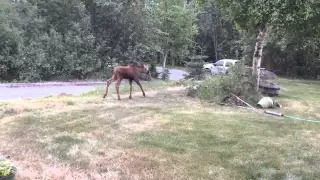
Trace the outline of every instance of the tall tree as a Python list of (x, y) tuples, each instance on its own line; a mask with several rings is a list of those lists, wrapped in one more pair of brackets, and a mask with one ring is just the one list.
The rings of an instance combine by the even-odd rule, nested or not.
[(216, 2), (212, 1), (208, 5), (201, 9), (201, 10), (198, 14), (198, 19), (199, 33), (197, 37), (197, 46), (201, 48), (206, 55), (213, 59), (217, 60), (223, 58), (234, 58), (238, 59), (241, 58), (242, 52), (242, 46), (240, 42), (241, 35), (235, 27), (233, 22), (229, 20), (225, 13), (224, 13), (216, 6)]
[(21, 33), (22, 33), (21, 28), (21, 20), (18, 13), (12, 4), (9, 0), (0, 1), (0, 80), (3, 79), (11, 78), (17, 74), (16, 70), (17, 70), (19, 65), (22, 62), (18, 60), (20, 47), (22, 42)]
[[(256, 88), (258, 89), (261, 60), (266, 36), (267, 30), (274, 31), (281, 31), (287, 29), (293, 29), (293, 31), (303, 31), (307, 29), (313, 29), (314, 33), (310, 34), (310, 36), (319, 36), (319, 22), (316, 20), (320, 18), (320, 12), (318, 8), (320, 7), (320, 2), (313, 0), (292, 0), (276, 1), (254, 0), (215, 0), (219, 6), (221, 8), (226, 11), (236, 24), (238, 28), (249, 32), (258, 34), (256, 41), (252, 64), (253, 64), (253, 74), (256, 78)], [(204, 5), (207, 0), (197, 0), (199, 5)]]
[(197, 33), (196, 17), (196, 13), (192, 9), (187, 6), (185, 0), (152, 0), (147, 3), (149, 22), (151, 25), (150, 29), (149, 34), (151, 34), (151, 40), (162, 54), (163, 60), (163, 67), (165, 67), (167, 63), (167, 59), (170, 54), (172, 62), (174, 58), (180, 58), (186, 56), (188, 53), (188, 48), (193, 45), (195, 36)]

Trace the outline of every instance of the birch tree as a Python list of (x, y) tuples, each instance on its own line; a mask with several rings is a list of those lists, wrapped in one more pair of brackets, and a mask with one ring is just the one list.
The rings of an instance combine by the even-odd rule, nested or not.
[[(320, 12), (318, 8), (320, 7), (320, 1), (310, 0), (274, 0), (270, 1), (260, 0), (215, 0), (220, 8), (224, 10), (234, 21), (239, 29), (244, 30), (248, 32), (257, 34), (252, 63), (253, 67), (253, 75), (255, 78), (255, 86), (258, 91), (260, 78), (259, 75), (264, 45), (267, 32), (272, 32), (281, 31), (285, 29), (293, 29), (302, 31), (306, 28), (310, 29), (314, 29), (314, 33), (309, 36), (318, 36), (319, 28), (319, 21), (313, 21), (320, 18)], [(207, 1), (205, 0), (197, 0), (198, 6), (204, 6)]]
[(196, 18), (196, 14), (190, 7), (186, 6), (186, 2), (183, 0), (152, 0), (145, 4), (147, 5), (150, 29), (149, 33), (155, 48), (162, 54), (162, 59), (163, 67), (165, 68), (169, 54), (172, 57), (184, 57), (189, 53), (188, 48), (193, 45), (194, 39), (197, 32)]

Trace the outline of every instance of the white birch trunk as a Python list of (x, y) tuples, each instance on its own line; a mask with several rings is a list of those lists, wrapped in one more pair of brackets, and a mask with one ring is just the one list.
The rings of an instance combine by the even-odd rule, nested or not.
[(259, 91), (260, 75), (261, 60), (263, 51), (265, 37), (266, 35), (266, 28), (267, 27), (263, 26), (259, 28), (259, 34), (258, 34), (256, 43), (255, 48), (253, 59), (253, 72), (252, 72), (255, 79), (255, 85), (256, 91)]
[(166, 64), (168, 53), (166, 52), (164, 56), (163, 63), (163, 69), (165, 69), (166, 65)]

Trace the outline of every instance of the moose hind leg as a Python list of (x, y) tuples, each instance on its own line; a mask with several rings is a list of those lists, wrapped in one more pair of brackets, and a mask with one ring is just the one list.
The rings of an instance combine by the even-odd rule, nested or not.
[(116, 79), (112, 78), (108, 80), (107, 79), (107, 84), (105, 88), (105, 92), (103, 96), (104, 99), (106, 97), (108, 93), (108, 89), (110, 85), (110, 84)]
[(119, 88), (121, 83), (121, 79), (118, 79), (118, 80), (115, 87), (117, 92), (118, 98), (118, 100), (121, 100), (119, 92)]
[(132, 99), (132, 81), (134, 80), (129, 80), (130, 90), (130, 94), (129, 99)]

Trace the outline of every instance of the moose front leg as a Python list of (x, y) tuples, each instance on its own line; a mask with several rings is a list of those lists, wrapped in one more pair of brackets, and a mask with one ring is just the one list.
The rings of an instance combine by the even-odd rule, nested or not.
[(146, 97), (145, 93), (140, 82), (138, 81), (140, 80), (135, 80), (135, 81), (138, 85), (140, 88), (142, 92), (144, 97)]
[(103, 100), (107, 95), (108, 93), (108, 89), (110, 85), (114, 80), (115, 82), (115, 78), (113, 76), (111, 79), (107, 80), (107, 84), (105, 88), (105, 92), (103, 96)]

